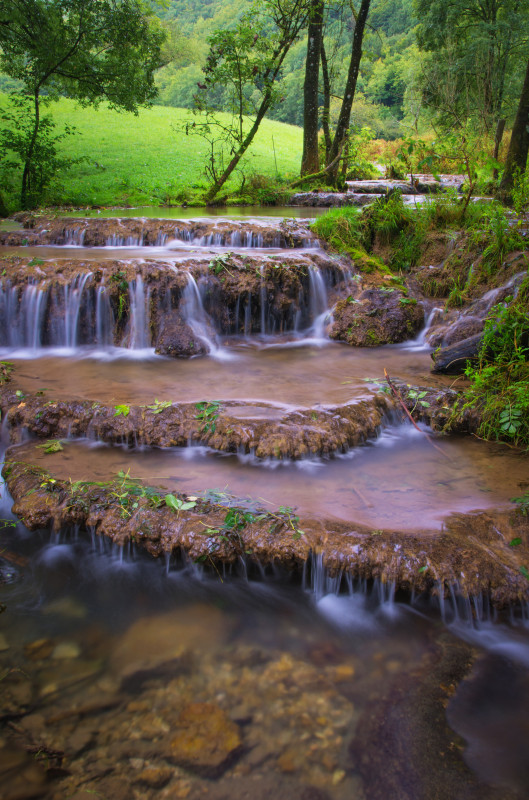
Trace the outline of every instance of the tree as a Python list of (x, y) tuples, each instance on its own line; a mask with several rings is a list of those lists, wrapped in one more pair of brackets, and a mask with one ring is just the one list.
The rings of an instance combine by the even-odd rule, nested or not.
[(508, 196), (512, 190), (516, 174), (525, 174), (529, 150), (529, 61), (528, 61), (526, 73), (511, 138), (504, 171), (500, 186), (500, 192)]
[(316, 173), (319, 169), (318, 125), (319, 97), (319, 72), (323, 34), (323, 22), (324, 0), (311, 0), (311, 5), (309, 19), (306, 64), (305, 68), (304, 97), (303, 151), (301, 167), (301, 175)]
[(330, 171), (332, 181), (336, 183), (339, 165), (338, 160), (346, 141), (349, 130), (351, 114), (362, 55), (362, 47), (365, 28), (370, 7), (371, 0), (361, 0), (359, 11), (355, 16), (355, 25), (352, 43), (351, 55), (341, 108), (332, 144), (328, 157), (328, 166), (334, 165)]
[(25, 209), (35, 201), (31, 188), (31, 175), (41, 127), (41, 105), (44, 96), (48, 99), (64, 95), (77, 99), (83, 104), (97, 104), (104, 99), (115, 109), (137, 112), (138, 105), (151, 101), (155, 97), (154, 70), (161, 65), (160, 48), (165, 38), (163, 31), (150, 25), (139, 0), (0, 0), (0, 68), (10, 76), (23, 82), (23, 94), (32, 99), (32, 119), (23, 166), (21, 189), (21, 204)]
[[(278, 84), (284, 60), (292, 44), (298, 37), (307, 19), (309, 0), (263, 0), (259, 9), (244, 15), (233, 30), (219, 30), (209, 38), (210, 48), (204, 69), (204, 82), (199, 82), (195, 101), (198, 111), (205, 114), (205, 122), (194, 126), (207, 135), (214, 148), (214, 130), (218, 131), (223, 142), (227, 143), (231, 157), (227, 166), (221, 168), (213, 177), (213, 182), (205, 197), (206, 202), (211, 202), (236, 169), (254, 138), (265, 115), (279, 98)], [(223, 101), (232, 115), (231, 123), (226, 124), (215, 113), (218, 108), (215, 102), (215, 94), (221, 87), (229, 92), (223, 94)], [(193, 130), (193, 125), (188, 126), (188, 131)], [(216, 158), (212, 148), (212, 160)]]
[(420, 47), (433, 55), (425, 67), (424, 92), (426, 102), (438, 112), (441, 120), (449, 126), (462, 123), (471, 115), (489, 132), (504, 114), (510, 73), (519, 65), (520, 53), (529, 43), (528, 22), (529, 0), (414, 0), (418, 20), (417, 38)]

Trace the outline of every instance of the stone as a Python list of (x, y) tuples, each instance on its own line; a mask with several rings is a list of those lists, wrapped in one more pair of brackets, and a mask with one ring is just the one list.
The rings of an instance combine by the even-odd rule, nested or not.
[(134, 778), (134, 783), (140, 783), (155, 789), (159, 789), (166, 785), (173, 776), (174, 770), (166, 766), (150, 766), (141, 770)]
[(186, 358), (207, 354), (208, 349), (202, 340), (198, 337), (184, 320), (179, 312), (173, 311), (164, 313), (162, 318), (156, 346), (156, 353), (173, 357)]
[(51, 654), (54, 648), (54, 643), (51, 639), (42, 639), (36, 640), (24, 646), (24, 656), (31, 661), (39, 661), (46, 660)]
[(0, 652), (3, 652), (9, 649), (9, 645), (7, 640), (4, 634), (0, 632)]
[(62, 642), (55, 647), (51, 654), (52, 659), (63, 660), (75, 659), (80, 656), (81, 650), (78, 644), (74, 642)]
[(195, 703), (186, 707), (179, 716), (176, 725), (178, 731), (171, 741), (168, 757), (179, 765), (206, 777), (218, 777), (227, 769), (241, 751), (242, 743), (238, 727), (219, 706), (208, 703)]
[(344, 341), (353, 346), (377, 346), (405, 341), (413, 338), (424, 323), (424, 309), (415, 299), (406, 297), (396, 289), (368, 288), (363, 291), (355, 301), (350, 298), (340, 300), (336, 305), (333, 314), (333, 321), (329, 333), (332, 339)]

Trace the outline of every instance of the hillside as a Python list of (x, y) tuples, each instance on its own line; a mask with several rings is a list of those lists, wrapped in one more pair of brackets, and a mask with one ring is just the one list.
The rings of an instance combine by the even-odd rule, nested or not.
[[(71, 100), (62, 99), (50, 108), (53, 117), (59, 127), (67, 123), (76, 127), (77, 135), (67, 138), (61, 145), (61, 152), (72, 158), (86, 157), (85, 161), (74, 166), (59, 176), (59, 183), (50, 192), (47, 202), (77, 206), (94, 205), (151, 205), (178, 203), (189, 197), (189, 189), (205, 186), (203, 169), (207, 153), (207, 144), (197, 137), (187, 136), (176, 128), (191, 115), (185, 110), (158, 106), (141, 110), (138, 116), (112, 111), (102, 105), (98, 110), (80, 107)], [(246, 173), (258, 173), (273, 177), (276, 173), (274, 149), (279, 175), (298, 174), (301, 155), (302, 133), (300, 128), (273, 121), (265, 120), (246, 161)], [(239, 186), (241, 179), (239, 175), (232, 184)]]

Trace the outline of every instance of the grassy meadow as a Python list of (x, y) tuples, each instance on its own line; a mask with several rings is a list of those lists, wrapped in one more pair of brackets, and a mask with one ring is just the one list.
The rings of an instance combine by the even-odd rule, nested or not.
[[(71, 158), (85, 156), (86, 160), (63, 172), (49, 190), (47, 204), (81, 206), (134, 205), (152, 205), (177, 204), (197, 198), (206, 183), (203, 170), (208, 151), (208, 143), (196, 136), (187, 136), (177, 128), (186, 120), (194, 118), (188, 110), (157, 106), (141, 110), (138, 115), (118, 113), (101, 104), (99, 109), (79, 107), (74, 101), (62, 99), (47, 108), (60, 130), (66, 124), (73, 125), (78, 132), (60, 143), (60, 151)], [(245, 160), (245, 173), (258, 173), (274, 178), (277, 171), (280, 176), (298, 176), (302, 149), (302, 130), (296, 126), (265, 120)], [(240, 186), (241, 179), (238, 175), (229, 186), (232, 191)]]

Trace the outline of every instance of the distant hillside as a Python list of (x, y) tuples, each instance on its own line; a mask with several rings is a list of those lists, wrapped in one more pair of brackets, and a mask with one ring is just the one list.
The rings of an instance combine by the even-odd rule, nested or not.
[[(378, 136), (393, 137), (401, 134), (400, 121), (406, 113), (405, 92), (417, 68), (418, 56), (414, 31), (416, 22), (413, 12), (413, 0), (373, 0), (370, 13), (358, 86), (358, 95), (353, 117), (357, 123), (369, 125)], [(215, 28), (231, 28), (249, 6), (248, 0), (169, 0), (167, 7), (156, 12), (168, 22), (173, 22), (180, 56), (175, 62), (159, 71), (157, 80), (160, 93), (158, 103), (191, 108), (198, 81), (203, 80), (202, 68), (207, 51), (207, 37)], [(294, 45), (286, 59), (281, 89), (284, 100), (271, 114), (273, 118), (301, 126), (303, 113), (303, 90), (306, 38)], [(326, 48), (336, 71), (335, 93), (339, 95), (344, 81), (350, 55), (352, 35), (352, 16), (350, 12), (342, 19), (336, 11), (329, 11), (326, 29)]]

